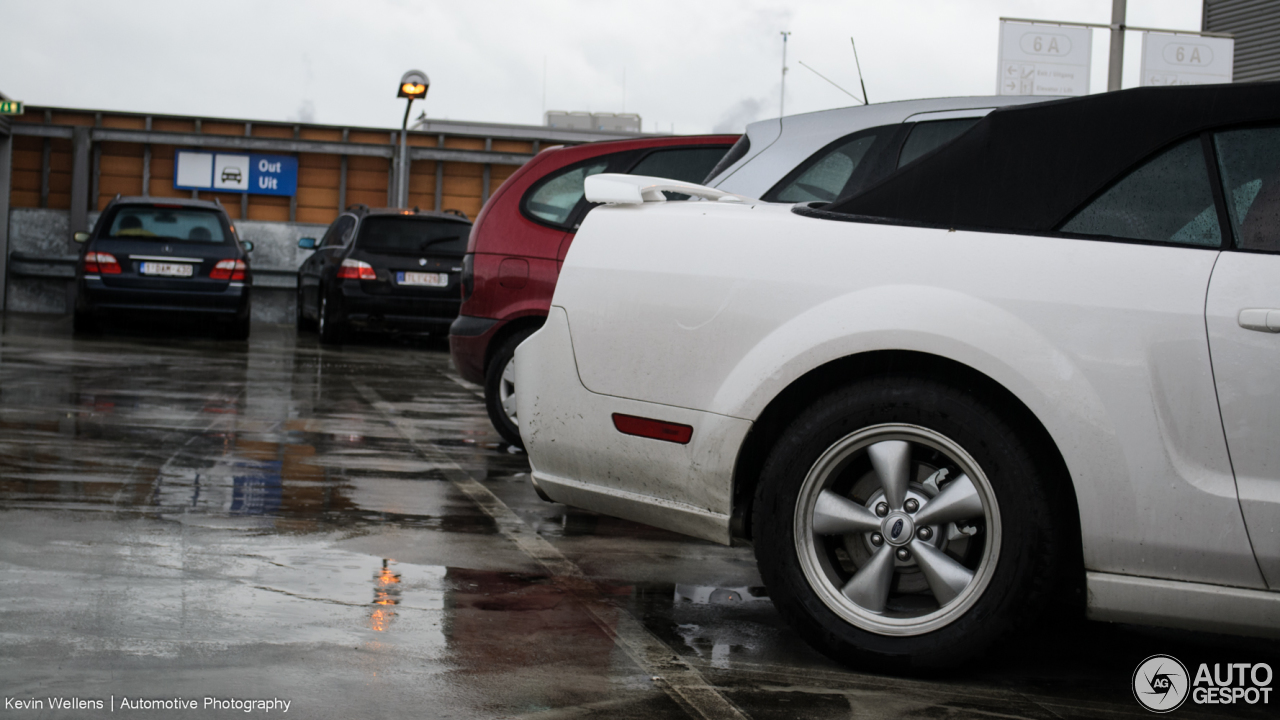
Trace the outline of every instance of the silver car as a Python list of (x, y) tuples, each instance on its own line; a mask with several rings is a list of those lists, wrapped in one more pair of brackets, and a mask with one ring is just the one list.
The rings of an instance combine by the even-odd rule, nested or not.
[(728, 192), (773, 202), (831, 201), (874, 184), (894, 170), (925, 155), (952, 140), (996, 108), (1058, 99), (1051, 97), (1015, 96), (973, 96), (902, 101), (827, 110), (759, 121), (748, 125), (741, 139), (724, 156), (703, 184)]

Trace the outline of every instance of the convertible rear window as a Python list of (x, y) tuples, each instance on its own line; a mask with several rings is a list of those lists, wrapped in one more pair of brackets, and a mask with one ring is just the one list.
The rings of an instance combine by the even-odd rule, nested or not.
[(470, 225), (465, 223), (434, 219), (396, 216), (367, 217), (361, 225), (356, 245), (363, 251), (386, 253), (452, 255), (461, 256), (465, 253)]
[(1221, 241), (1221, 232), (1200, 138), (1194, 137), (1180, 143), (1149, 160), (1125, 176), (1075, 214), (1060, 230), (1070, 233), (1218, 248)]
[(188, 208), (169, 208), (145, 206), (125, 206), (117, 209), (104, 237), (211, 243), (223, 243), (227, 238), (220, 215), (214, 211)]

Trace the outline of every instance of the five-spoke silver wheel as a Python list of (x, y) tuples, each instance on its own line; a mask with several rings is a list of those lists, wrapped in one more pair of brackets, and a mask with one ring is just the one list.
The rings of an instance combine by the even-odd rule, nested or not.
[(937, 630), (963, 615), (981, 596), (994, 571), (1001, 541), (1000, 513), (990, 481), (969, 453), (949, 438), (929, 428), (907, 424), (883, 424), (864, 428), (838, 440), (819, 456), (804, 479), (795, 508), (794, 542), (806, 580), (825, 605), (847, 622), (873, 633), (895, 636), (919, 635)]

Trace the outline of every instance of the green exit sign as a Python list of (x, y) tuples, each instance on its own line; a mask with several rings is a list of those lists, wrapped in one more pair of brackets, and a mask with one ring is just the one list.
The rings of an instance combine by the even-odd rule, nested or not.
[(0, 114), (5, 115), (20, 115), (24, 113), (24, 104), (20, 101), (4, 100), (0, 100)]

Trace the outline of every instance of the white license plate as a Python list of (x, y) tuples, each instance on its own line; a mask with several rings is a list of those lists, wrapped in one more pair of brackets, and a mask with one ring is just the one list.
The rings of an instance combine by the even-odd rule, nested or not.
[(397, 272), (397, 283), (401, 285), (425, 286), (434, 287), (446, 287), (449, 282), (449, 277), (447, 273)]
[(141, 273), (145, 275), (174, 276), (172, 277), (189, 277), (193, 276), (193, 265), (172, 263), (144, 262), (141, 265)]

